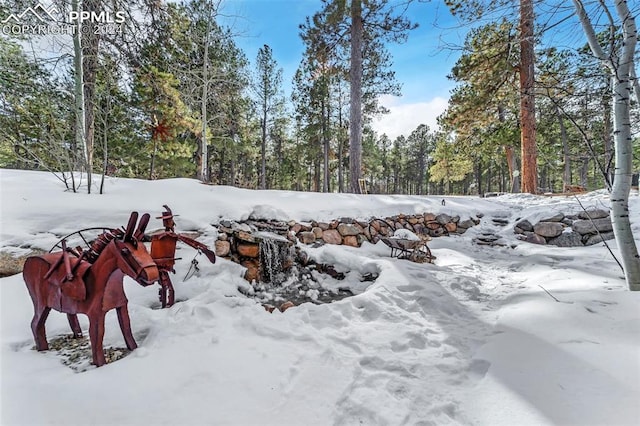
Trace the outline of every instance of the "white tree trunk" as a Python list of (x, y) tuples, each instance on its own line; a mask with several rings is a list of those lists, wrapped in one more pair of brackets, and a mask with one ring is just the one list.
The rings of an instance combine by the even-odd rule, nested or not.
[(623, 38), (621, 53), (612, 52), (606, 53), (598, 41), (593, 27), (580, 0), (573, 0), (574, 4), (593, 54), (611, 70), (613, 93), (615, 158), (614, 180), (611, 192), (611, 203), (613, 230), (620, 252), (626, 280), (630, 290), (640, 291), (640, 259), (630, 224), (628, 201), (630, 191), (632, 175), (632, 140), (630, 116), (630, 102), (632, 91), (632, 84), (631, 79), (634, 68), (633, 64), (635, 48), (638, 37), (634, 18), (630, 12), (626, 0), (615, 0), (616, 13), (622, 24)]
[[(75, 111), (75, 124), (76, 128), (75, 137), (76, 145), (82, 148), (83, 158), (86, 167), (89, 165), (89, 154), (85, 140), (85, 109), (83, 75), (83, 59), (81, 41), (81, 23), (78, 18), (73, 36), (74, 54), (74, 74), (75, 79), (74, 83)], [(77, 12), (81, 11), (80, 0), (74, 0), (72, 3), (72, 11)], [(73, 187), (73, 191), (76, 192), (75, 181)], [(75, 171), (71, 170), (72, 175)]]

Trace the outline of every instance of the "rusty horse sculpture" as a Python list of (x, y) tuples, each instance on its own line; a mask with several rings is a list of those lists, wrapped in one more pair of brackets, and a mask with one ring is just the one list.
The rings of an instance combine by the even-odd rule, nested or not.
[(137, 347), (131, 328), (127, 305), (128, 301), (123, 290), (123, 279), (125, 274), (144, 286), (150, 285), (159, 280), (159, 269), (141, 240), (149, 220), (149, 214), (142, 215), (138, 228), (134, 231), (139, 214), (133, 211), (125, 231), (115, 229), (100, 236), (87, 251), (79, 252), (67, 248), (63, 241), (63, 251), (28, 258), (24, 264), (23, 276), (34, 305), (34, 315), (31, 325), (37, 350), (41, 351), (49, 349), (45, 329), (45, 322), (51, 309), (66, 313), (75, 338), (83, 335), (77, 317), (78, 312), (87, 315), (89, 322), (89, 333), (94, 364), (99, 367), (106, 363), (103, 348), (104, 324), (106, 312), (115, 308), (121, 329), (128, 349), (132, 350)]

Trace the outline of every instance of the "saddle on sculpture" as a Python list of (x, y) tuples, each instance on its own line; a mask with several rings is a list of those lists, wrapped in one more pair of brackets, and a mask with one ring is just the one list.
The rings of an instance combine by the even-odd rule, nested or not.
[(84, 280), (84, 274), (91, 265), (91, 263), (83, 259), (83, 255), (79, 258), (71, 258), (63, 241), (63, 250), (59, 252), (47, 254), (40, 257), (51, 265), (44, 277), (50, 286), (59, 287), (61, 294), (74, 300), (81, 301), (86, 299), (86, 288)]

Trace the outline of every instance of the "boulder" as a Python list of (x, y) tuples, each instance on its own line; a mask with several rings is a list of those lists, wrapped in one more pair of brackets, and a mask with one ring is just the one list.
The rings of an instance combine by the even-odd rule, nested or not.
[(551, 216), (540, 220), (540, 222), (561, 222), (564, 218), (565, 217), (563, 213), (559, 212)]
[(359, 227), (353, 224), (341, 223), (340, 223), (337, 228), (338, 231), (340, 235), (345, 236), (354, 236), (360, 234), (362, 231)]
[(433, 221), (435, 222), (430, 222), (426, 224), (426, 227), (431, 230), (436, 230), (441, 228), (441, 224), (437, 222)]
[(533, 231), (533, 226), (527, 219), (517, 222), (515, 226), (523, 230), (524, 231), (529, 231), (529, 232)]
[(472, 227), (475, 226), (475, 222), (473, 220), (469, 219), (468, 219), (466, 220), (465, 220), (458, 222), (458, 229), (461, 228), (467, 229)]
[(288, 309), (292, 307), (296, 307), (294, 303), (290, 301), (287, 301), (282, 304), (278, 308), (280, 312), (284, 312)]
[(257, 244), (245, 243), (244, 242), (236, 244), (236, 249), (239, 255), (243, 257), (254, 258), (258, 258), (259, 254), (259, 245)]
[(581, 235), (590, 234), (595, 234), (597, 231), (602, 232), (609, 232), (613, 230), (611, 221), (609, 217), (605, 217), (607, 218), (602, 218), (590, 220), (577, 220), (573, 223), (572, 227), (574, 231), (580, 233)]
[(321, 227), (317, 226), (314, 226), (311, 231), (317, 239), (322, 238), (323, 230)]
[(435, 215), (431, 213), (426, 213), (423, 215), (425, 223), (426, 222), (430, 222), (436, 220), (436, 215)]
[(298, 234), (298, 237), (301, 242), (305, 244), (310, 244), (314, 243), (316, 239), (316, 235), (314, 232), (308, 231), (303, 231)]
[(449, 222), (444, 225), (445, 229), (449, 232), (455, 232), (457, 228), (457, 224), (454, 222)]
[(32, 248), (23, 252), (22, 248), (18, 250), (23, 254), (13, 253), (9, 251), (0, 251), (0, 277), (4, 277), (16, 274), (21, 273), (25, 262), (28, 257), (44, 254), (45, 252), (41, 250)]
[(451, 216), (448, 215), (444, 213), (442, 213), (436, 216), (436, 220), (439, 224), (444, 225), (447, 223), (451, 222)]
[(339, 245), (342, 244), (342, 237), (338, 231), (334, 229), (330, 229), (323, 231), (322, 238), (326, 243), (331, 244)]
[(440, 228), (436, 229), (430, 230), (429, 235), (432, 237), (439, 237), (444, 235), (445, 234), (445, 230), (443, 228)]
[(575, 219), (571, 219), (565, 216), (565, 218), (560, 222), (570, 227), (573, 223)]
[(596, 244), (605, 241), (614, 239), (614, 233), (612, 232), (604, 232), (606, 233), (602, 233), (589, 236), (584, 243), (585, 246), (588, 246)]
[(259, 280), (259, 265), (257, 260), (253, 259), (247, 259), (249, 260), (244, 260), (239, 263), (247, 269), (244, 276), (245, 279), (250, 282), (255, 280)]
[(547, 240), (543, 237), (535, 233), (532, 233), (525, 238), (524, 241), (535, 244), (545, 245)]
[(562, 223), (556, 222), (540, 222), (534, 226), (534, 230), (535, 234), (548, 238), (553, 238), (558, 236), (563, 233), (564, 227)]
[(229, 241), (223, 240), (219, 240), (215, 241), (215, 254), (220, 257), (225, 257), (229, 255), (230, 251), (230, 245)]
[(318, 222), (317, 225), (320, 229), (324, 231), (329, 229), (330, 225), (328, 223), (322, 222)]
[(357, 236), (353, 235), (346, 235), (343, 240), (343, 244), (348, 246), (355, 247), (359, 247), (358, 240)]
[(414, 225), (414, 232), (419, 235), (428, 235), (428, 229), (427, 229), (421, 224), (418, 224)]
[(609, 216), (609, 212), (602, 209), (592, 209), (594, 210), (589, 210), (580, 212), (577, 216), (581, 219), (589, 220), (587, 219), (598, 219), (605, 218)]
[(579, 247), (583, 245), (582, 241), (582, 237), (579, 233), (575, 232), (564, 232), (557, 237), (553, 238), (548, 241), (548, 244), (553, 245), (560, 247)]

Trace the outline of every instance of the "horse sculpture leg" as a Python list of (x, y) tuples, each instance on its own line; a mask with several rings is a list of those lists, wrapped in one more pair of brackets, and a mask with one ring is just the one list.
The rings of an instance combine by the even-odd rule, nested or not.
[(137, 348), (137, 343), (136, 343), (132, 333), (127, 305), (116, 308), (117, 315), (120, 326), (122, 332), (128, 349), (133, 350)]
[(52, 308), (46, 307), (35, 307), (34, 312), (34, 316), (31, 323), (31, 327), (36, 345), (36, 349), (39, 351), (43, 351), (49, 349), (48, 343), (46, 338), (45, 323), (51, 309)]
[(171, 280), (167, 271), (161, 270), (159, 274), (160, 278), (159, 281), (161, 287), (159, 291), (159, 297), (161, 304), (162, 308), (171, 307), (175, 302), (175, 294), (173, 286)]
[(103, 349), (104, 325), (106, 312), (101, 311), (95, 314), (89, 314), (89, 333), (93, 358), (93, 362), (98, 368), (106, 363)]
[(68, 321), (70, 325), (73, 335), (74, 338), (82, 338), (83, 336), (81, 328), (76, 314), (67, 314)]

